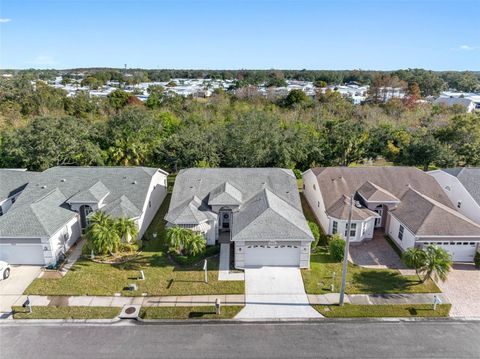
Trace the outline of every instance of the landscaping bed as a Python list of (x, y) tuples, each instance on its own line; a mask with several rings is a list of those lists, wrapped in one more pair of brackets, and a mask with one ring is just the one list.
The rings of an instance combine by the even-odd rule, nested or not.
[(437, 305), (436, 310), (433, 310), (432, 304), (406, 304), (384, 305), (357, 305), (345, 304), (343, 307), (336, 305), (327, 306), (323, 305), (314, 305), (313, 307), (324, 316), (328, 318), (356, 318), (379, 317), (448, 317), (451, 308), (451, 304), (445, 304)]
[(99, 307), (77, 306), (73, 307), (65, 306), (32, 306), (32, 313), (28, 313), (28, 309), (21, 307), (13, 307), (14, 314), (13, 315), (14, 319), (111, 319), (116, 317), (120, 314), (121, 308), (115, 307)]
[[(347, 277), (346, 294), (387, 294), (410, 293), (440, 293), (441, 291), (433, 281), (429, 280), (424, 283), (419, 282), (418, 277), (414, 275), (404, 276), (398, 270), (390, 269), (371, 269), (362, 267), (349, 263), (347, 273)], [(302, 270), (302, 274), (306, 292), (309, 294), (324, 294), (331, 293), (331, 283), (335, 284), (333, 292), (339, 292), (341, 283), (342, 267), (342, 263), (334, 261), (330, 256), (326, 248), (317, 248), (315, 252), (311, 254), (311, 268), (308, 270)], [(332, 277), (335, 271), (335, 278)]]
[(244, 306), (222, 306), (220, 315), (215, 314), (215, 306), (200, 306), (198, 307), (145, 307), (141, 309), (140, 317), (144, 319), (229, 319), (234, 317)]

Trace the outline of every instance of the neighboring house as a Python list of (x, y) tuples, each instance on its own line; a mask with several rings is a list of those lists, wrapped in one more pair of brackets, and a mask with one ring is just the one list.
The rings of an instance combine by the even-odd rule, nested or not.
[(381, 229), (393, 239), (402, 250), (416, 246), (421, 247), (430, 243), (434, 243), (450, 252), (454, 261), (472, 261), (480, 240), (480, 226), (457, 211), (447, 196), (432, 176), (416, 168), (410, 167), (331, 167), (327, 168), (314, 168), (303, 173), (304, 185), (304, 194), (320, 223), (324, 232), (328, 234), (339, 233), (342, 237), (346, 236), (349, 208), (349, 197), (353, 193), (355, 202), (352, 213), (352, 224), (350, 235), (352, 243), (359, 243), (373, 238), (374, 229)]
[(467, 113), (471, 113), (472, 112), (476, 109), (477, 105), (477, 103), (472, 100), (473, 99), (458, 97), (439, 97), (433, 102), (437, 104), (442, 104), (448, 106), (459, 105), (465, 108)]
[(0, 217), (7, 212), (25, 188), (30, 180), (32, 180), (39, 173), (27, 171), (23, 169), (0, 169)]
[(435, 178), (457, 210), (461, 213), (477, 223), (480, 223), (480, 168), (463, 167), (465, 168), (452, 168), (432, 171), (428, 173)]
[(180, 171), (176, 178), (169, 210), (165, 218), (168, 222), (167, 226), (178, 226), (191, 229), (203, 234), (209, 246), (218, 242), (234, 244), (235, 268), (272, 265), (281, 266), (295, 266), (308, 269), (310, 258), (310, 247), (313, 237), (303, 214), (295, 176), (291, 170), (275, 168), (193, 168)]
[(101, 210), (115, 218), (122, 217), (132, 218), (137, 224), (139, 229), (138, 239), (142, 237), (166, 195), (167, 173), (157, 168), (133, 167), (54, 167), (31, 177), (25, 185), (23, 191), (9, 210), (0, 219), (0, 260), (4, 260), (12, 264), (24, 264), (51, 265), (80, 238), (82, 231), (88, 224), (90, 214)]

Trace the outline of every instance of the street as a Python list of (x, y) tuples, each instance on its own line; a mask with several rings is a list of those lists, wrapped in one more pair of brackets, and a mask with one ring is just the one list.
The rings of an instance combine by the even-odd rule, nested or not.
[(18, 358), (26, 359), (79, 358), (242, 358), (400, 358), (480, 358), (480, 342), (477, 337), (480, 332), (480, 322), (440, 321), (407, 322), (345, 321), (326, 321), (322, 322), (278, 323), (242, 323), (236, 324), (224, 323), (146, 324), (124, 322), (112, 325), (62, 324), (55, 325), (19, 324), (0, 324), (0, 355), (1, 359)]

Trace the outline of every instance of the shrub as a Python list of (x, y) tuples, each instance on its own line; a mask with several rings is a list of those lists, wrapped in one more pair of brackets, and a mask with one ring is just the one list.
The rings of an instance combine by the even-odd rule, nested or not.
[(316, 248), (318, 245), (320, 238), (320, 232), (319, 228), (317, 224), (311, 221), (309, 221), (308, 224), (312, 233), (314, 237), (314, 240), (311, 245), (312, 249)]
[(478, 269), (480, 269), (480, 252), (477, 251), (474, 258), (475, 267)]
[(334, 236), (334, 238), (330, 241), (329, 246), (330, 255), (334, 260), (339, 262), (343, 260), (345, 251), (345, 240), (342, 239), (338, 236)]
[(296, 169), (293, 169), (293, 171), (297, 179), (301, 179), (302, 177), (302, 172), (298, 169), (294, 168)]

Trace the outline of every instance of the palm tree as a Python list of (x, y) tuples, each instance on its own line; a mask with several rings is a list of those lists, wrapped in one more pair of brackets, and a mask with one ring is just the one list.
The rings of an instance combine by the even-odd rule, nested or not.
[(115, 222), (115, 228), (118, 234), (122, 240), (126, 242), (130, 242), (132, 238), (136, 238), (138, 234), (138, 228), (136, 223), (131, 219), (124, 217), (120, 217), (122, 218), (118, 218)]
[(114, 226), (112, 221), (103, 224), (97, 223), (92, 224), (88, 229), (86, 234), (87, 240), (91, 245), (95, 252), (99, 254), (105, 254), (109, 253), (116, 252), (119, 246), (120, 242), (120, 237)]
[(423, 281), (432, 278), (432, 274), (435, 279), (439, 279), (445, 281), (451, 268), (452, 262), (451, 256), (446, 250), (435, 245), (429, 245), (424, 249), (425, 255), (425, 265), (423, 266), (423, 270), (425, 274)]
[(418, 248), (409, 248), (409, 249), (405, 251), (402, 255), (402, 259), (406, 266), (410, 268), (414, 268), (417, 276), (420, 282), (423, 279), (420, 276), (420, 272), (425, 265), (426, 256), (424, 251), (422, 249)]
[(190, 255), (194, 256), (203, 252), (204, 252), (206, 245), (206, 241), (204, 237), (200, 234), (198, 233), (194, 233), (188, 240), (185, 244), (185, 249), (188, 255)]
[(179, 253), (181, 253), (185, 247), (186, 244), (193, 235), (193, 233), (190, 229), (184, 228), (177, 226), (175, 226), (168, 229), (167, 232), (166, 237), (169, 245), (175, 249)]
[(101, 226), (106, 226), (110, 224), (111, 220), (110, 216), (104, 212), (102, 211), (97, 211), (91, 215), (89, 219), (90, 225), (91, 226), (95, 224), (97, 224)]

